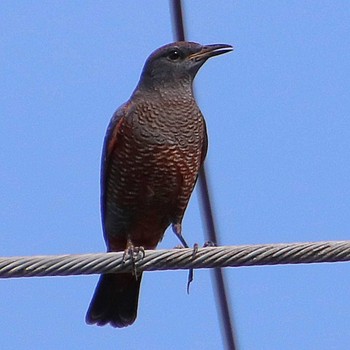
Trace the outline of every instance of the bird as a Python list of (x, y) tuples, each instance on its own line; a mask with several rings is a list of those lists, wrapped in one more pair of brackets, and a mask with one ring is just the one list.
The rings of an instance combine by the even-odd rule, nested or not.
[[(101, 212), (103, 233), (108, 252), (124, 252), (124, 256), (133, 258), (134, 254), (149, 249), (154, 249), (161, 240), (166, 230), (170, 226), (183, 245), (188, 247), (182, 235), (182, 220), (199, 173), (207, 153), (208, 141), (205, 121), (193, 95), (193, 81), (199, 69), (209, 58), (229, 52), (233, 49), (231, 45), (223, 44), (203, 45), (193, 42), (180, 41), (165, 45), (156, 50), (147, 58), (138, 83), (129, 100), (118, 108), (109, 123), (103, 145), (101, 167)], [(86, 315), (86, 324), (109, 325), (116, 328), (122, 328), (133, 324), (137, 316), (139, 295), (142, 273), (135, 270), (129, 273), (109, 273), (101, 275)]]

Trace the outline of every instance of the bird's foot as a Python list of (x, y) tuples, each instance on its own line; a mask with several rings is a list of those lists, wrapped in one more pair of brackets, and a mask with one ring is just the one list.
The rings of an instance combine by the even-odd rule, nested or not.
[[(182, 230), (181, 224), (179, 223), (175, 223), (177, 224), (173, 224), (172, 227), (173, 231), (180, 241), (182, 245), (183, 246), (178, 246), (175, 248), (179, 249), (184, 248), (189, 248), (189, 247), (187, 243), (183, 237), (181, 232)], [(194, 278), (194, 271), (193, 269), (189, 269), (188, 277), (187, 282), (187, 292), (189, 295), (189, 291), (190, 285)], [(196, 242), (193, 247), (192, 258), (194, 258), (198, 250), (198, 245)]]
[(136, 261), (145, 257), (145, 251), (144, 247), (140, 246), (141, 247), (135, 247), (130, 239), (128, 239), (126, 248), (123, 254), (122, 262), (124, 263), (129, 259), (131, 260), (132, 268), (132, 273), (135, 277), (137, 279)]
[[(190, 286), (191, 282), (193, 281), (194, 275), (194, 271), (195, 270), (191, 269), (189, 271), (187, 283), (187, 294), (189, 294)], [(208, 247), (215, 247), (216, 245), (214, 242), (210, 241), (206, 241), (203, 246), (203, 248)], [(196, 258), (195, 257), (198, 251), (198, 247), (199, 247), (197, 243), (195, 243), (193, 247), (192, 258)]]
[(172, 249), (183, 249), (186, 248), (182, 245), (177, 245)]
[(203, 248), (208, 247), (215, 247), (218, 245), (214, 242), (210, 241), (206, 241), (203, 245)]
[[(187, 285), (187, 294), (189, 294), (190, 289), (190, 285), (192, 282), (194, 278), (194, 269), (190, 269), (188, 274)], [(193, 247), (192, 256), (192, 258), (194, 258), (198, 251), (198, 245), (196, 242)]]

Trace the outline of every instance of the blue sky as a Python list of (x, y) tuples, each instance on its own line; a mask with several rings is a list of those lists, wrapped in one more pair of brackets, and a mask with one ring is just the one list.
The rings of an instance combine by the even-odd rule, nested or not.
[[(349, 239), (350, 229), (350, 72), (350, 3), (345, 1), (218, 1), (185, 1), (185, 20), (188, 40), (207, 44), (226, 43), (234, 45), (235, 52), (210, 60), (199, 72), (195, 85), (198, 102), (207, 121), (209, 136), (208, 173), (222, 245)], [(105, 250), (100, 224), (99, 205), (99, 175), (101, 147), (107, 124), (114, 110), (128, 98), (136, 85), (145, 60), (154, 49), (173, 40), (168, 1), (12, 1), (0, 2), (0, 256), (9, 256), (101, 252)], [(85, 325), (84, 317), (98, 277), (92, 276), (0, 280), (1, 349), (105, 349), (210, 349), (223, 347), (209, 270), (196, 271), (190, 295), (186, 294), (187, 271), (145, 273), (140, 299), (138, 319), (133, 326), (120, 330)], [(349, 263), (261, 267), (225, 269), (240, 349), (346, 349), (350, 341)], [(184, 235), (191, 244), (204, 241), (197, 197), (194, 193), (184, 221)], [(179, 243), (170, 230), (159, 247), (171, 248)]]

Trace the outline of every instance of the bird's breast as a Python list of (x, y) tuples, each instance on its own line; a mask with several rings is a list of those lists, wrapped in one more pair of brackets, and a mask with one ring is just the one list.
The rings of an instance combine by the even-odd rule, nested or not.
[(160, 105), (148, 104), (137, 106), (134, 114), (129, 118), (128, 123), (129, 134), (141, 142), (145, 145), (151, 145), (156, 144), (166, 146), (174, 145), (178, 148), (186, 148), (195, 143), (200, 143), (203, 135), (203, 127), (204, 121), (200, 111), (195, 103), (177, 104), (164, 103)]
[(125, 119), (119, 130), (118, 144), (111, 158), (112, 165), (111, 169), (112, 175), (110, 180), (114, 182), (114, 188), (118, 187), (118, 196), (128, 197), (130, 201), (137, 199), (144, 201), (149, 200), (165, 202), (178, 193), (178, 187), (183, 185), (187, 178), (193, 178), (197, 173), (200, 166), (200, 162), (205, 129), (203, 118), (198, 108), (184, 108), (185, 114), (178, 109), (171, 108), (166, 106), (162, 108), (150, 105), (140, 105), (134, 111), (130, 117)]

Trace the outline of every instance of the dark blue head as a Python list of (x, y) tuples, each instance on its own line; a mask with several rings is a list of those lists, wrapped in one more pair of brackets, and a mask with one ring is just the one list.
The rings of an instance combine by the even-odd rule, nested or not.
[(224, 44), (202, 45), (192, 42), (180, 42), (182, 41), (169, 44), (161, 47), (152, 53), (148, 58), (144, 66), (139, 85), (139, 87), (148, 88), (158, 88), (162, 86), (169, 86), (187, 83), (192, 84), (193, 80), (201, 66), (211, 57), (223, 54), (232, 51), (232, 46)]

